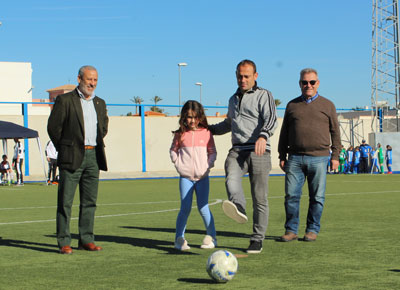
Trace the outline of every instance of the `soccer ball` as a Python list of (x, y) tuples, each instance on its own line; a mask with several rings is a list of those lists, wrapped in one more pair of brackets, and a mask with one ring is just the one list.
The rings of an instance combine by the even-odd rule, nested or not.
[(231, 252), (224, 250), (219, 250), (212, 253), (208, 259), (206, 269), (210, 277), (217, 282), (224, 283), (228, 281), (232, 280), (238, 269), (238, 263), (236, 258)]

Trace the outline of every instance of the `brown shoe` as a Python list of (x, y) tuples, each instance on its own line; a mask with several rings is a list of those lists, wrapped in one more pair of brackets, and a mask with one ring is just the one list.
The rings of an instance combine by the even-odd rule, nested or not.
[(309, 242), (311, 242), (316, 241), (317, 237), (317, 234), (313, 232), (307, 232), (304, 236), (304, 241)]
[(72, 248), (68, 245), (66, 246), (64, 246), (60, 248), (60, 254), (71, 254), (73, 253)]
[(97, 246), (93, 243), (86, 243), (88, 244), (83, 244), (79, 245), (79, 250), (96, 251), (101, 251), (103, 247)]
[(284, 232), (286, 233), (282, 236), (281, 237), (281, 241), (284, 242), (289, 242), (295, 240), (299, 239), (298, 238), (297, 234), (296, 234), (292, 232)]

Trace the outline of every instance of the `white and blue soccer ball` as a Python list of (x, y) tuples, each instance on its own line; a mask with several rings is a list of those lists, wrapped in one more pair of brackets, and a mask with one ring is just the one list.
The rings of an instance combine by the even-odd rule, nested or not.
[(238, 262), (235, 256), (231, 252), (224, 250), (219, 250), (212, 253), (208, 259), (206, 268), (207, 272), (211, 278), (217, 282), (224, 283), (232, 280), (238, 269)]

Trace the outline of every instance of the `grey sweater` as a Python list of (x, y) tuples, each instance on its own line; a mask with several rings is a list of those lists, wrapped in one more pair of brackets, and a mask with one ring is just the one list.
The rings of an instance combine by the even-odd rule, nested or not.
[(276, 105), (271, 92), (262, 88), (255, 86), (254, 88), (242, 94), (239, 89), (235, 93), (230, 99), (229, 102), (227, 118), (220, 123), (209, 126), (209, 130), (215, 135), (221, 135), (231, 131), (232, 133), (231, 138), (233, 147), (242, 150), (254, 150), (255, 146), (255, 143), (260, 136), (267, 140), (267, 150), (270, 151), (270, 142), (269, 140), (277, 127)]

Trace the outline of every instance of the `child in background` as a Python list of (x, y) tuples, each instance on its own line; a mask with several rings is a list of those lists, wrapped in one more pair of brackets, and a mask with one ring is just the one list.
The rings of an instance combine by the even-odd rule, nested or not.
[(339, 157), (339, 173), (341, 173), (341, 174), (345, 172), (346, 155), (346, 151), (343, 145), (342, 144), (341, 152), (340, 150)]
[(371, 168), (370, 173), (373, 173), (379, 171), (377, 155), (377, 148), (372, 147), (371, 150), (370, 154), (371, 162)]
[(379, 163), (380, 171), (379, 169), (380, 174), (383, 174), (384, 172), (384, 159), (383, 150), (380, 143), (377, 144), (378, 158)]
[(359, 146), (356, 146), (354, 154), (354, 159), (353, 170), (353, 174), (358, 174), (359, 166), (360, 162), (360, 158), (361, 156)]
[(392, 174), (392, 147), (389, 145), (387, 145), (386, 148), (386, 156), (385, 156), (387, 168), (388, 170), (387, 174)]
[(354, 153), (353, 149), (354, 151), (353, 145), (352, 147), (351, 144), (346, 153), (347, 163), (347, 168), (346, 173), (351, 174), (353, 170), (353, 165)]
[(330, 150), (330, 157), (328, 161), (327, 168), (327, 174), (331, 174), (331, 158), (332, 152), (330, 148), (329, 152)]
[(0, 164), (0, 170), (1, 174), (0, 185), (3, 181), (4, 177), (5, 174), (7, 178), (8, 185), (11, 185), (13, 177), (13, 171), (7, 159), (7, 155), (3, 155), (2, 157), (2, 161)]
[(179, 121), (179, 129), (174, 132), (174, 136), (170, 151), (170, 156), (180, 176), (179, 182), (181, 206), (177, 218), (176, 225), (175, 248), (182, 251), (189, 250), (190, 248), (184, 236), (185, 231), (188, 218), (191, 211), (193, 194), (194, 190), (196, 192), (197, 206), (206, 228), (206, 235), (201, 246), (204, 249), (211, 249), (217, 247), (216, 233), (213, 216), (209, 208), (208, 202), (209, 194), (209, 171), (214, 165), (216, 158), (216, 150), (214, 140), (212, 135), (208, 129), (208, 123), (202, 105), (196, 101), (187, 101), (182, 108)]

